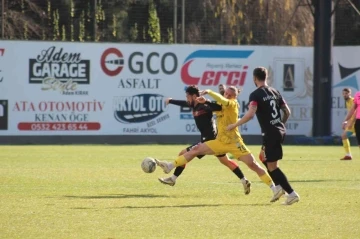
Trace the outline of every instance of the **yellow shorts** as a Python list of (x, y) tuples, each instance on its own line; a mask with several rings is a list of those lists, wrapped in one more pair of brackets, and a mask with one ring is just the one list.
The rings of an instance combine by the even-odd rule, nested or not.
[(247, 155), (251, 153), (249, 149), (247, 147), (242, 140), (237, 141), (239, 142), (226, 144), (216, 139), (204, 142), (214, 153), (215, 155), (219, 155), (223, 154), (230, 153), (234, 156), (234, 158), (238, 159), (239, 157)]

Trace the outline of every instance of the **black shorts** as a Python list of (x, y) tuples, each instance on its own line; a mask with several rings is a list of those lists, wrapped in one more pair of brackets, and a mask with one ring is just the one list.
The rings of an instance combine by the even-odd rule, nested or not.
[[(197, 145), (204, 142), (211, 140), (214, 140), (212, 139), (207, 139), (209, 140), (205, 140), (192, 145), (186, 148), (187, 151), (189, 151)], [(202, 158), (206, 155), (199, 155), (196, 157), (200, 159)], [(227, 154), (224, 154), (220, 155), (216, 155), (216, 157), (222, 157), (226, 155)]]
[(360, 144), (360, 119), (356, 119), (355, 124), (355, 131), (358, 144), (359, 146)]
[(283, 156), (282, 144), (284, 140), (285, 136), (285, 133), (280, 131), (277, 131), (269, 133), (264, 133), (263, 136), (263, 144), (262, 149), (264, 150), (265, 154), (266, 162), (274, 162), (278, 160), (281, 160)]

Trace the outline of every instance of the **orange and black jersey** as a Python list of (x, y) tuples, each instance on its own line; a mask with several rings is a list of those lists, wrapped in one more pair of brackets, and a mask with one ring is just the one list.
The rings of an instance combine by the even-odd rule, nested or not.
[(203, 142), (208, 140), (215, 139), (216, 135), (216, 127), (213, 120), (213, 111), (221, 111), (222, 107), (222, 106), (216, 103), (210, 102), (203, 103), (199, 103), (194, 106), (189, 105), (187, 101), (179, 100), (175, 100), (171, 99), (169, 103), (180, 106), (189, 107), (192, 109), (192, 113), (197, 127), (199, 130), (201, 134), (201, 141)]

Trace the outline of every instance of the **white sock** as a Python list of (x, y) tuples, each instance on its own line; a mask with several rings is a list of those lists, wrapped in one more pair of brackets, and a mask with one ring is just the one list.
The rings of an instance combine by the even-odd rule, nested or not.
[(296, 196), (297, 194), (294, 190), (293, 192), (288, 195), (290, 196)]
[(245, 184), (247, 179), (245, 178), (247, 177), (244, 177), (240, 179), (243, 184)]
[(276, 186), (275, 184), (272, 184), (270, 187), (271, 189), (274, 193), (278, 191), (279, 187), (282, 187), (279, 185)]
[(346, 156), (350, 156), (351, 158), (351, 153), (347, 153)]
[(177, 181), (176, 180), (178, 176), (172, 175), (171, 178), (173, 181)]

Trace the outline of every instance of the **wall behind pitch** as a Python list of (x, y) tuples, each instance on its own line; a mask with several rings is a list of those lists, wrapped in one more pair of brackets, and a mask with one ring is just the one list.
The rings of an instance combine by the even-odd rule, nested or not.
[[(245, 112), (250, 92), (255, 89), (252, 78), (252, 70), (259, 65), (269, 68), (269, 82), (281, 91), (291, 108), (293, 113), (287, 125), (289, 135), (310, 135), (312, 124), (311, 112), (312, 104), (312, 78), (313, 48), (293, 47), (238, 46), (149, 45), (98, 43), (30, 42), (2, 41), (0, 45), (1, 82), (0, 93), (0, 135), (26, 135), (30, 136), (55, 135), (61, 136), (72, 135), (198, 135), (191, 113), (188, 108), (182, 108), (172, 105), (164, 106), (164, 98), (171, 97), (177, 99), (185, 99), (184, 86), (195, 83), (199, 88), (217, 90), (218, 84), (235, 85), (244, 89), (238, 99), (241, 107), (241, 113)], [(242, 127), (242, 133), (252, 135), (261, 133), (255, 118)]]
[(333, 71), (332, 106), (332, 130), (335, 135), (341, 135), (342, 131), (341, 125), (347, 113), (345, 106), (345, 102), (342, 96), (342, 90), (345, 88), (350, 88), (353, 96), (356, 92), (360, 90), (360, 63), (359, 59), (360, 53), (360, 47), (335, 47), (333, 50)]

